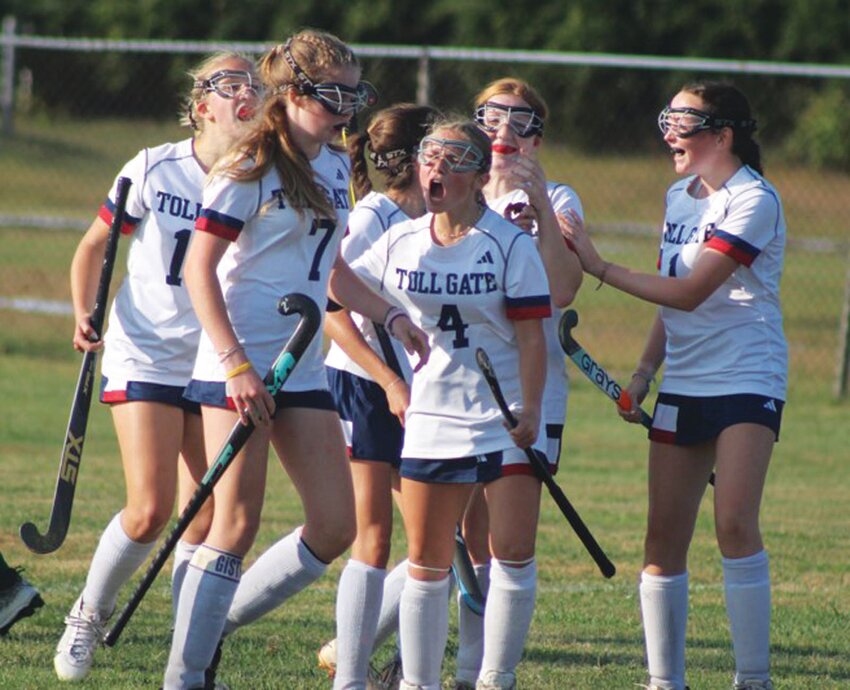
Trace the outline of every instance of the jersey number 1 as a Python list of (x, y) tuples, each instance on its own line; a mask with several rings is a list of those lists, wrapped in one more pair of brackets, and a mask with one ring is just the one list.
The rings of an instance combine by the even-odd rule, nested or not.
[(180, 276), (183, 263), (185, 259), (192, 231), (188, 229), (184, 229), (175, 233), (176, 246), (173, 253), (168, 273), (166, 276), (166, 284), (174, 286), (182, 286), (182, 280)]

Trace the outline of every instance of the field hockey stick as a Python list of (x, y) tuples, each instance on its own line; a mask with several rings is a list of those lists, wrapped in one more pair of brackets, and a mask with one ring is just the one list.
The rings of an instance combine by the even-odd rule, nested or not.
[[(627, 390), (609, 375), (604, 368), (595, 361), (573, 337), (571, 331), (578, 323), (578, 315), (575, 310), (569, 309), (562, 315), (559, 325), (559, 339), (563, 350), (592, 383), (607, 396), (614, 401), (622, 411), (631, 411), (633, 402)], [(641, 418), (640, 423), (647, 429), (651, 429), (652, 423), (652, 417), (640, 407), (636, 406)], [(713, 471), (709, 479), (710, 485), (715, 485), (715, 476)]]
[[(455, 551), (452, 564), (452, 571), (461, 594), (461, 599), (468, 608), (478, 615), (483, 615), (486, 599), (481, 590), (476, 577), (473, 565), (459, 527), (456, 536)], [(386, 363), (400, 379), (404, 380), (402, 369), (387, 332), (383, 325), (372, 322)]]
[[(632, 410), (633, 402), (627, 390), (623, 387), (600, 365), (585, 351), (573, 337), (571, 331), (578, 323), (578, 315), (575, 310), (570, 309), (565, 311), (560, 320), (559, 327), (559, 339), (563, 350), (592, 383), (607, 396), (616, 403), (620, 409), (627, 412)], [(641, 418), (640, 422), (645, 428), (650, 429), (652, 424), (652, 418), (647, 412), (638, 406), (638, 410)]]
[[(124, 628), (174, 549), (178, 541), (213, 491), (214, 487), (256, 428), (250, 418), (247, 423), (237, 421), (200, 483), (194, 494), (180, 515), (174, 527), (157, 553), (131, 597), (104, 638), (104, 645), (112, 646), (117, 642)], [(288, 378), (314, 337), (321, 323), (321, 315), (314, 301), (301, 293), (293, 293), (285, 296), (279, 301), (278, 310), (283, 316), (297, 313), (301, 316), (294, 332), (264, 378), (264, 383), (270, 395), (275, 396)]]
[[(546, 460), (532, 447), (523, 448), (536, 475), (546, 486), (551, 496), (605, 577), (610, 579), (616, 572), (616, 568), (608, 558), (562, 490), (551, 475)], [(504, 397), (494, 369), (486, 353), (482, 348), (477, 348), (475, 356), (478, 364), (508, 425), (512, 428), (516, 426), (517, 422)]]
[(479, 616), (483, 616), (485, 611), (486, 599), (481, 589), (464, 539), (461, 532), (460, 526), (458, 526), (455, 535), (455, 549), (451, 569), (463, 602), (471, 611)]
[[(47, 532), (42, 535), (33, 521), (21, 524), (19, 531), (21, 539), (30, 550), (38, 554), (46, 554), (57, 550), (65, 540), (68, 531), (94, 387), (98, 351), (88, 351), (84, 355), (74, 395), (61, 456)], [(121, 177), (117, 180), (115, 208), (106, 244), (93, 312), (90, 317), (90, 325), (98, 341), (102, 338), (102, 331), (119, 238), (124, 219), (126, 202), (132, 182), (129, 178)]]

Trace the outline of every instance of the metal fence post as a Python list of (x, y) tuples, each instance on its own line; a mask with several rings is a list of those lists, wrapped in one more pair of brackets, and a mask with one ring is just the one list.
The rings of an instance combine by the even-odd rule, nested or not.
[(850, 389), (850, 254), (848, 254), (848, 267), (839, 333), (839, 346), (837, 376), (835, 384), (835, 396), (840, 400), (846, 398)]
[(417, 79), (417, 89), (416, 94), (417, 104), (422, 105), (429, 105), (431, 101), (430, 64), (430, 58), (428, 48), (423, 48), (418, 60)]
[(2, 107), (2, 130), (4, 135), (11, 136), (14, 132), (14, 85), (15, 63), (15, 47), (13, 41), (16, 28), (16, 17), (7, 15), (3, 20), (2, 36), (3, 40), (2, 61), (2, 93), (0, 93), (0, 107)]

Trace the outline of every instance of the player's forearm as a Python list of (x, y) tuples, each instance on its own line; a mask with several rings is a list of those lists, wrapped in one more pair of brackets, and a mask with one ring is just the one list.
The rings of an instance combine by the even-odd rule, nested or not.
[(531, 319), (515, 322), (519, 355), (519, 370), (523, 410), (536, 412), (539, 419), (546, 376), (546, 344), (541, 319)]
[(538, 212), (538, 246), (545, 269), (553, 302), (557, 308), (565, 308), (572, 303), (582, 282), (583, 272), (578, 258), (568, 247), (561, 234), (556, 215), (549, 204)]
[(326, 314), (325, 323), (325, 333), (334, 340), (352, 361), (364, 370), (380, 385), (385, 388), (399, 376), (389, 367), (385, 363), (369, 345), (347, 311), (340, 310)]
[(379, 324), (383, 324), (387, 312), (390, 307), (390, 303), (370, 288), (350, 267), (342, 258), (338, 257), (331, 271), (328, 289), (329, 296), (337, 303)]

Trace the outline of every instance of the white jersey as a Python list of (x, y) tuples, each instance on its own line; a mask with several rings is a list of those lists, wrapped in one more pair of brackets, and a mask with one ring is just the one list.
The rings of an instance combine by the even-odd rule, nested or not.
[(691, 313), (663, 306), (660, 311), (667, 338), (664, 376), (659, 391), (696, 396), (710, 396), (749, 393), (785, 400), (787, 372), (787, 347), (783, 332), (779, 293), (786, 235), (785, 222), (780, 198), (774, 187), (749, 167), (744, 165), (721, 189), (705, 198), (695, 198), (690, 191), (696, 178), (690, 177), (673, 184), (667, 194), (667, 205), (658, 266), (662, 276), (686, 277), (705, 248), (717, 250), (735, 259), (741, 266), (704, 302)]
[[(347, 231), (342, 241), (341, 252), (344, 259), (350, 264), (365, 252), (391, 225), (410, 219), (387, 195), (372, 191), (355, 204), (349, 216)], [(325, 362), (327, 366), (348, 372), (368, 380), (373, 380), (371, 376), (350, 358), (336, 342), (332, 341)], [(353, 312), (352, 318), (370, 347), (385, 361), (384, 354), (375, 332), (372, 322)], [(404, 349), (396, 339), (390, 338), (397, 359), (402, 369), (402, 373), (406, 381), (411, 381), (412, 371)]]
[[(349, 209), (348, 196), (349, 162), (346, 154), (323, 146), (321, 153), (311, 162), (316, 181), (324, 188), (336, 211), (336, 219), (317, 218), (312, 211), (298, 211), (290, 207), (277, 172), (273, 167), (260, 179), (244, 183), (223, 175), (212, 179), (204, 189), (203, 206), (196, 228), (232, 241), (216, 268), (232, 326), (249, 359), (260, 376), (264, 375), (292, 334), (298, 321), (297, 315), (283, 317), (277, 310), (280, 298), (291, 292), (303, 293), (315, 301), (323, 318), (327, 301), (327, 289), (330, 270), (337, 256)], [(327, 380), (322, 360), (323, 345), (321, 327), (287, 382), (287, 390), (297, 391), (327, 389)], [(208, 336), (203, 332), (192, 378), (202, 381), (223, 382), (225, 371)]]
[[(464, 238), (449, 247), (436, 244), (431, 235), (432, 214), (391, 226), (352, 266), (369, 283), (407, 310), (413, 322), (428, 333), (432, 350), (427, 364), (415, 374), (406, 418), (403, 457), (445, 459), (472, 456), (516, 447), (502, 423), (502, 416), (475, 361), (475, 349), (483, 347), (492, 362), (509, 405), (522, 403), (516, 334), (512, 320), (548, 317), (550, 313), (550, 299), (542, 261), (531, 237), (488, 209)], [(545, 453), (545, 434), (541, 431), (535, 446)]]
[[(125, 208), (126, 217), (121, 233), (132, 234), (128, 256), (128, 272), (114, 299), (110, 313), (102, 369), (111, 384), (121, 386), (132, 380), (167, 385), (185, 386), (189, 380), (200, 334), (200, 328), (182, 278), (182, 266), (199, 209), (205, 173), (194, 156), (192, 139), (142, 150), (124, 166), (119, 175), (132, 180)], [(111, 225), (115, 208), (116, 181), (98, 217)]]
[[(564, 352), (560, 345), (558, 333), (560, 313), (553, 303), (552, 315), (543, 321), (547, 350), (547, 375), (542, 408), (543, 418), (547, 424), (564, 424), (569, 386)], [(567, 185), (547, 181), (547, 192), (555, 213), (565, 215), (567, 210), (572, 209), (583, 219), (583, 209), (577, 193)], [(486, 202), (494, 211), (502, 215), (509, 204), (520, 202), (528, 203), (527, 194), (521, 190), (513, 190), (499, 198)], [(537, 237), (536, 222), (532, 230), (532, 236)]]

